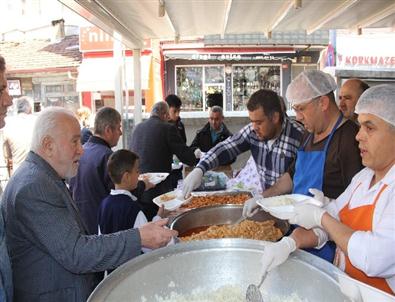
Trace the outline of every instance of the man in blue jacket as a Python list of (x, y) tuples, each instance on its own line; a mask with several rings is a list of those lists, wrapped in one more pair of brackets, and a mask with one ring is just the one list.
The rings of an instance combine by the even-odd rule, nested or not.
[(81, 157), (77, 175), (70, 180), (70, 185), (74, 199), (81, 213), (84, 222), (90, 235), (97, 234), (98, 230), (98, 225), (97, 221), (98, 209), (101, 202), (109, 193), (114, 186), (107, 172), (107, 162), (109, 157), (113, 152), (111, 148), (117, 145), (119, 139), (122, 134), (121, 127), (121, 115), (115, 109), (108, 107), (103, 107), (96, 113), (94, 124), (94, 133), (84, 145), (84, 153)]

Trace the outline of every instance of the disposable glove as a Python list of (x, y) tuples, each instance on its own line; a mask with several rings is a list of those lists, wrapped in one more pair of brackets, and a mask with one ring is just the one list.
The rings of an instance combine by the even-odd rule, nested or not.
[(333, 200), (325, 196), (323, 192), (317, 189), (311, 188), (310, 187), (309, 191), (313, 196), (313, 198), (321, 202), (323, 202), (322, 203), (324, 207), (330, 203)]
[(202, 152), (198, 147), (196, 150), (195, 148), (194, 154), (196, 158), (200, 159), (202, 156)]
[(254, 197), (249, 199), (244, 203), (244, 205), (242, 215), (246, 218), (254, 216), (259, 210), (260, 208), (258, 204), (257, 205), (257, 200), (262, 199), (262, 197)]
[(286, 261), (291, 253), (296, 250), (296, 243), (294, 239), (290, 237), (283, 237), (280, 241), (275, 243), (269, 242), (265, 245), (262, 259), (262, 263), (264, 271), (269, 271)]
[(302, 204), (300, 205), (296, 205), (294, 209), (294, 213), (295, 215), (291, 218), (289, 220), (290, 223), (299, 225), (307, 229), (311, 229), (317, 227), (323, 228), (322, 227), (321, 222), (323, 214), (326, 212), (323, 208), (310, 204)]
[(203, 175), (203, 171), (199, 168), (194, 168), (187, 176), (183, 182), (183, 187), (182, 194), (185, 200), (186, 199), (187, 199), (192, 191), (198, 187), (200, 186), (202, 179)]

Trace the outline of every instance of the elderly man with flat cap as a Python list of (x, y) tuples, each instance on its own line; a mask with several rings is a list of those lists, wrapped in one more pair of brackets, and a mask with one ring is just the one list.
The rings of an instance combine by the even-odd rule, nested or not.
[[(333, 199), (338, 197), (346, 188), (354, 175), (362, 169), (360, 153), (355, 136), (358, 131), (358, 126), (353, 122), (344, 118), (337, 106), (334, 95), (337, 86), (334, 80), (329, 74), (317, 70), (303, 71), (288, 86), (286, 95), (287, 99), (293, 103), (293, 108), (296, 113), (296, 119), (304, 125), (306, 130), (300, 147), (297, 153), (295, 162), (281, 178), (270, 188), (262, 193), (263, 197), (267, 197), (291, 193), (295, 193), (315, 196), (322, 199), (323, 194)], [(312, 249), (311, 252), (328, 261), (332, 261), (335, 253), (335, 247), (332, 242), (319, 249)], [(253, 199), (245, 203), (243, 214), (248, 217), (257, 211), (257, 201)], [(293, 242), (288, 242), (289, 238), (285, 238), (282, 242), (290, 248), (294, 248)]]
[[(332, 239), (337, 246), (334, 264), (344, 271), (353, 278), (393, 295), (395, 290), (395, 166), (395, 85), (384, 84), (372, 87), (363, 93), (356, 107), (356, 111), (359, 115), (358, 120), (361, 126), (356, 138), (358, 142), (363, 164), (365, 168), (354, 176), (350, 184), (338, 198), (323, 208), (309, 204), (295, 206), (294, 215), (289, 222), (301, 225), (290, 236), (283, 240), (289, 243), (289, 250), (281, 242), (269, 244), (264, 252), (264, 269), (270, 270), (284, 262), (292, 251), (298, 248), (315, 247), (323, 245), (328, 238)], [(313, 232), (314, 229), (320, 229), (319, 233)]]

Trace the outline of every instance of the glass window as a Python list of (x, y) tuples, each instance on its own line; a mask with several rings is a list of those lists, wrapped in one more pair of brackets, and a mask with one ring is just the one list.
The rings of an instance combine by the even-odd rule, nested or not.
[(205, 67), (205, 83), (208, 84), (224, 83), (224, 66), (209, 66)]
[(186, 67), (176, 67), (176, 93), (181, 99), (183, 104), (182, 106), (183, 110), (188, 111), (203, 111), (203, 67), (188, 66)]
[(261, 65), (250, 66), (248, 65), (233, 65), (232, 68), (233, 90), (233, 110), (237, 111), (246, 110), (246, 103), (252, 94), (259, 89), (271, 89), (280, 94), (280, 66), (274, 65), (269, 66)]
[(45, 92), (48, 93), (56, 93), (63, 92), (64, 90), (64, 86), (62, 85), (46, 85), (45, 88)]

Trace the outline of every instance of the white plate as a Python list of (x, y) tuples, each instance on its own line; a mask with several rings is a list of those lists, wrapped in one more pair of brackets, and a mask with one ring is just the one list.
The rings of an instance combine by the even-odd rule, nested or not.
[(286, 194), (288, 195), (283, 195), (266, 198), (264, 198), (257, 200), (258, 205), (260, 205), (263, 209), (279, 219), (289, 219), (293, 217), (294, 213), (294, 206), (298, 204), (305, 203), (311, 204), (319, 206), (323, 206), (321, 202), (309, 196), (300, 194)]
[(169, 174), (170, 173), (144, 173), (139, 176), (139, 180), (143, 180), (145, 178), (143, 177), (148, 177), (148, 180), (152, 183), (156, 185), (160, 183), (161, 182), (166, 179)]
[(153, 199), (153, 202), (160, 207), (163, 204), (166, 210), (170, 210), (170, 211), (174, 210), (178, 208), (183, 204), (187, 202), (191, 199), (191, 197), (187, 199), (182, 199), (181, 194), (182, 196), (182, 191), (178, 190), (176, 190), (161, 195)]

